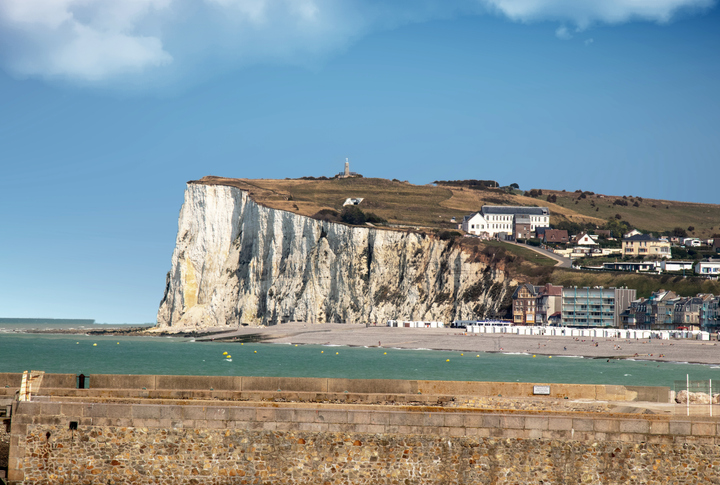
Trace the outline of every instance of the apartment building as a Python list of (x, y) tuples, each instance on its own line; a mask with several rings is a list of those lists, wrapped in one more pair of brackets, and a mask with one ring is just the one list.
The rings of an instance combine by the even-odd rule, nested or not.
[(611, 327), (620, 328), (622, 321), (621, 315), (636, 297), (636, 289), (620, 288), (586, 287), (582, 288), (573, 287), (562, 289), (561, 298), (561, 322), (563, 326), (578, 327)]

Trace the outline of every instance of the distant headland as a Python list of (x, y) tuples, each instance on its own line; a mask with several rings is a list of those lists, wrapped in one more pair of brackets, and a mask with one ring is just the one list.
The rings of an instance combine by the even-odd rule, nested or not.
[(95, 319), (68, 319), (46, 318), (0, 318), (0, 324), (66, 324), (89, 325), (95, 324)]

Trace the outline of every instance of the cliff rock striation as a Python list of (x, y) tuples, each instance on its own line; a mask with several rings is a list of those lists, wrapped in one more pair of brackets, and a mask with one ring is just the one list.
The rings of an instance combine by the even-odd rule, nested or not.
[(244, 190), (229, 186), (189, 182), (180, 214), (176, 244), (163, 298), (158, 313), (158, 329), (166, 330), (248, 324), (274, 324), (289, 321), (324, 322), (383, 323), (388, 319), (451, 321), (455, 319), (471, 319), (494, 315), (514, 289), (502, 266), (492, 266), (484, 258), (463, 251), (458, 245), (422, 234), (347, 225), (323, 221), (256, 204)]

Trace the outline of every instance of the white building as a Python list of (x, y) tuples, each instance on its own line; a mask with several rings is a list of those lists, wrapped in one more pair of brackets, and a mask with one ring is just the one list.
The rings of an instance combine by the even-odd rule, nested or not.
[(711, 275), (715, 276), (720, 275), (720, 261), (700, 261), (695, 266), (695, 273), (703, 275)]
[(683, 245), (687, 247), (698, 247), (702, 246), (702, 243), (699, 238), (684, 238), (682, 242)]
[(679, 261), (661, 261), (660, 266), (663, 272), (683, 271), (686, 270), (691, 271), (693, 266), (693, 261)]
[(597, 246), (598, 244), (597, 240), (598, 236), (581, 233), (581, 235), (577, 238), (576, 243), (577, 245), (590, 246)]
[(500, 233), (504, 233), (513, 234), (515, 221), (518, 216), (528, 216), (532, 232), (539, 227), (549, 227), (549, 209), (544, 207), (500, 206), (486, 206), (482, 207), (481, 211), (475, 213), (464, 217), (461, 227), (462, 230), (470, 234), (480, 235), (484, 233), (490, 236), (494, 236)]

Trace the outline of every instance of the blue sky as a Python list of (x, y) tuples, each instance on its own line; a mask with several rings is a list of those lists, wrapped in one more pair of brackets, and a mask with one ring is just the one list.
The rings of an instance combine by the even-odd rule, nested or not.
[(612, 194), (716, 203), (720, 176), (720, 10), (712, 0), (603, 1), (557, 0), (348, 1), (310, 0), (0, 0), (0, 212), (0, 317), (92, 318), (109, 324), (154, 322), (170, 261), (186, 181), (211, 174), (231, 177), (274, 178), (333, 175), (348, 156), (353, 170), (368, 176), (401, 179), (420, 184), (440, 179), (477, 178), (519, 183), (521, 188), (580, 189)]

